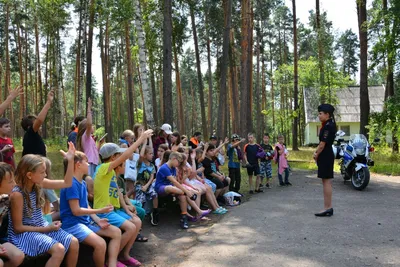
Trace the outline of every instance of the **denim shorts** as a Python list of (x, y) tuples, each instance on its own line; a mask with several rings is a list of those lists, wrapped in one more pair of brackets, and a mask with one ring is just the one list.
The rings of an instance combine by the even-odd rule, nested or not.
[(92, 221), (89, 225), (84, 225), (86, 224), (79, 223), (69, 228), (63, 229), (67, 232), (71, 234), (76, 238), (77, 238), (79, 242), (83, 242), (87, 237), (88, 235), (92, 233), (96, 233), (101, 229), (97, 224)]

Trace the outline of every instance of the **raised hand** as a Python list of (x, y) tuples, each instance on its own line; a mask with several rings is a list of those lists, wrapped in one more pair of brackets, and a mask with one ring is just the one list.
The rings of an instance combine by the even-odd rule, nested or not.
[(190, 156), (192, 159), (193, 161), (196, 157), (196, 152), (197, 151), (193, 150)]
[(54, 99), (54, 90), (53, 89), (49, 91), (47, 97), (47, 102), (52, 103)]
[(153, 135), (153, 130), (151, 129), (147, 129), (149, 130), (144, 131), (140, 136), (141, 141), (143, 142), (149, 138)]
[(239, 141), (241, 142), (245, 142), (246, 140), (247, 139), (243, 138)]
[(229, 138), (227, 136), (224, 140), (224, 144), (228, 144), (229, 142)]
[(60, 152), (63, 156), (65, 158), (68, 160), (73, 160), (75, 155), (75, 151), (76, 151), (74, 144), (72, 142), (68, 142), (68, 146), (69, 148), (67, 152), (66, 152), (62, 150), (60, 150)]
[(20, 95), (23, 95), (23, 87), (24, 86), (20, 85), (18, 86), (13, 90), (10, 92), (9, 97), (11, 97), (11, 99), (14, 99)]

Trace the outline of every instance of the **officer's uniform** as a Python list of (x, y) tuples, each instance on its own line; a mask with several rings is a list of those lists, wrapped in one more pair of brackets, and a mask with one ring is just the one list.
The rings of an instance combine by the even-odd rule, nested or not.
[[(319, 142), (325, 142), (325, 146), (323, 150), (319, 155), (317, 160), (318, 170), (318, 178), (329, 179), (333, 178), (334, 174), (334, 154), (332, 148), (332, 144), (334, 143), (336, 131), (336, 124), (333, 119), (329, 119), (322, 127), (319, 134)], [(321, 112), (321, 111), (333, 114), (334, 110), (333, 106), (327, 104), (323, 104), (318, 107), (318, 111)]]

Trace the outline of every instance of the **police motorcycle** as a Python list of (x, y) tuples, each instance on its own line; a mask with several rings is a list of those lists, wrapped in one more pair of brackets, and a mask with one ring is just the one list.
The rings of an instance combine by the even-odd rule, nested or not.
[(369, 166), (374, 166), (374, 161), (370, 157), (370, 153), (374, 151), (374, 149), (369, 143), (365, 136), (361, 134), (357, 134), (351, 135), (349, 140), (346, 142), (343, 138), (346, 133), (340, 130), (336, 134), (336, 139), (335, 137), (336, 144), (332, 144), (333, 151), (336, 159), (340, 159), (339, 163), (342, 176), (345, 181), (351, 180), (351, 183), (354, 189), (361, 191), (367, 187), (370, 180), (370, 175)]

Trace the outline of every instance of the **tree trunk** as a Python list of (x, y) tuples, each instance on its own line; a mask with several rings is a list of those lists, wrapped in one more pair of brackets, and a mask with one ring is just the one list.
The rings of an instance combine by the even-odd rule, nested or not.
[(191, 2), (190, 7), (190, 12), (192, 27), (193, 36), (195, 49), (196, 59), (197, 72), (198, 80), (198, 88), (200, 101), (201, 119), (202, 126), (203, 136), (208, 136), (208, 129), (207, 125), (205, 108), (204, 93), (204, 89), (201, 70), (200, 51), (199, 51), (197, 34), (195, 20), (194, 8), (194, 4), (192, 0)]
[(229, 52), (230, 62), (229, 64), (230, 68), (230, 72), (231, 84), (230, 88), (231, 90), (230, 95), (231, 99), (232, 117), (232, 132), (235, 133), (239, 133), (240, 125), (240, 120), (239, 113), (240, 109), (239, 104), (239, 95), (237, 83), (236, 67), (235, 60), (235, 52), (234, 35), (233, 30), (231, 30), (230, 35), (231, 40), (230, 43), (230, 48)]
[(232, 9), (232, 0), (224, 0), (223, 3), (224, 7), (225, 21), (225, 27), (223, 37), (222, 59), (220, 67), (221, 74), (220, 83), (220, 93), (218, 109), (217, 137), (223, 138), (227, 133), (226, 129), (223, 122), (224, 120), (224, 114), (227, 114), (224, 110), (228, 104), (227, 98), (226, 97), (228, 92), (226, 88), (227, 74), (228, 67), (229, 61), (230, 35), (231, 21), (232, 21), (231, 17)]
[(206, 21), (207, 51), (208, 71), (208, 121), (209, 131), (212, 132), (213, 130), (213, 102), (213, 82), (212, 75), (211, 54), (211, 47), (210, 43), (211, 43), (209, 35), (208, 17), (207, 14), (205, 19)]
[(124, 22), (125, 36), (126, 60), (127, 74), (128, 101), (128, 123), (129, 129), (133, 129), (135, 122), (134, 114), (135, 110), (135, 93), (133, 81), (133, 72), (131, 54), (130, 33), (130, 29), (128, 20)]
[[(39, 41), (40, 43), (39, 37), (38, 24), (37, 17), (35, 14), (35, 44), (36, 50), (35, 48), (36, 59), (37, 79), (37, 85), (36, 98), (36, 102), (35, 107), (36, 105), (35, 113), (39, 112), (38, 111), (37, 108), (39, 102), (41, 106), (43, 105), (42, 100), (43, 99), (42, 94), (42, 86), (41, 69), (40, 58)], [(40, 101), (38, 101), (39, 96), (38, 95), (38, 91), (40, 95)]]
[(60, 136), (63, 137), (65, 136), (65, 117), (66, 113), (65, 110), (65, 106), (63, 102), (63, 94), (62, 73), (62, 67), (61, 46), (61, 42), (59, 34), (59, 32), (57, 32), (56, 42), (56, 53), (54, 56), (56, 60), (57, 64), (55, 64), (55, 72), (57, 76), (58, 104), (60, 111), (61, 118), (60, 119)]
[(269, 51), (270, 49), (270, 73), (271, 91), (271, 101), (272, 119), (272, 125), (275, 126), (275, 93), (273, 71), (273, 64), (272, 47), (272, 42), (270, 42)]
[(256, 120), (256, 128), (255, 132), (257, 140), (260, 141), (262, 137), (260, 136), (264, 133), (262, 133), (261, 114), (260, 103), (261, 105), (260, 96), (260, 52), (261, 24), (259, 20), (258, 23), (258, 29), (256, 30), (257, 36), (256, 35), (257, 40), (256, 49), (256, 55), (257, 59), (256, 66), (256, 81), (255, 96), (256, 116), (255, 114)]
[(322, 32), (320, 18), (320, 0), (316, 0), (316, 21), (318, 44), (318, 60), (319, 64), (320, 80), (320, 101), (321, 103), (325, 103), (326, 96), (325, 95), (325, 90), (323, 87), (325, 83), (324, 80), (324, 60), (323, 49), (322, 36)]
[(133, 3), (135, 15), (135, 22), (137, 34), (137, 38), (139, 47), (139, 58), (140, 70), (139, 68), (140, 73), (143, 95), (144, 100), (146, 104), (144, 108), (145, 108), (145, 119), (148, 126), (152, 128), (156, 126), (154, 121), (153, 108), (151, 104), (152, 100), (152, 96), (151, 89), (149, 86), (147, 66), (146, 50), (144, 33), (142, 25), (142, 20), (141, 9), (139, 4), (139, 0), (135, 0)]
[[(23, 90), (24, 92), (24, 78), (23, 67), (23, 63), (22, 54), (23, 56), (22, 49), (21, 37), (20, 28), (20, 22), (18, 18), (17, 20), (16, 26), (17, 34), (17, 43), (18, 47), (17, 48), (18, 52), (18, 56), (19, 76), (19, 80)], [(19, 115), (21, 120), (24, 116), (25, 102), (25, 96), (21, 96), (23, 97), (20, 97), (20, 106), (19, 104), (20, 110), (19, 109), (20, 114)]]
[(293, 111), (294, 111), (293, 125), (292, 134), (293, 132), (292, 139), (293, 139), (292, 148), (295, 151), (299, 150), (298, 145), (298, 128), (299, 120), (298, 93), (299, 95), (298, 88), (298, 60), (297, 33), (297, 27), (296, 6), (296, 0), (292, 0), (293, 24), (293, 35), (294, 57), (294, 87), (293, 91), (294, 105)]
[[(156, 96), (156, 83), (155, 76), (154, 71), (155, 73), (154, 66), (154, 62), (153, 64), (151, 59), (150, 60), (149, 68), (150, 72), (150, 76), (152, 95), (152, 102), (154, 119), (155, 125), (159, 125), (158, 114), (158, 108)], [(151, 58), (151, 56), (149, 57)]]
[(6, 99), (8, 95), (10, 88), (10, 72), (11, 74), (10, 67), (9, 44), (9, 22), (10, 18), (9, 5), (7, 1), (5, 4), (5, 22), (4, 31), (5, 59), (5, 67), (4, 88), (4, 99)]
[(369, 122), (370, 105), (369, 101), (368, 80), (368, 44), (367, 19), (367, 13), (366, 0), (356, 0), (357, 7), (358, 21), (359, 28), (360, 50), (360, 133), (365, 135), (368, 139), (368, 130), (366, 127)]
[(78, 92), (80, 91), (81, 83), (81, 78), (80, 76), (81, 72), (80, 67), (81, 69), (81, 40), (82, 30), (83, 12), (84, 14), (83, 7), (83, 0), (80, 0), (80, 12), (78, 28), (77, 44), (76, 59), (75, 73), (74, 86), (74, 119), (77, 115), (78, 111)]
[(163, 28), (163, 108), (162, 113), (164, 117), (163, 123), (168, 123), (173, 126), (173, 108), (172, 97), (173, 99), (172, 90), (172, 38), (172, 2), (169, 0), (164, 0), (163, 15), (164, 15)]
[(252, 131), (252, 121), (251, 98), (251, 80), (252, 64), (248, 64), (252, 61), (250, 60), (252, 48), (252, 41), (251, 34), (252, 30), (251, 5), (251, 0), (242, 0), (241, 11), (241, 21), (242, 19), (241, 32), (242, 37), (241, 44), (241, 48), (242, 52), (241, 56), (240, 89), (241, 92), (240, 97), (240, 127), (241, 127), (240, 131), (242, 136), (247, 136), (247, 132), (248, 133)]
[(178, 59), (177, 49), (175, 41), (174, 42), (174, 54), (175, 72), (176, 76), (177, 102), (177, 106), (178, 122), (177, 127), (178, 125), (178, 131), (181, 133), (185, 133), (184, 112), (183, 101), (181, 85), (180, 75)]
[(95, 4), (96, 6), (95, 0), (90, 0), (89, 11), (89, 21), (88, 42), (87, 48), (86, 75), (86, 111), (87, 109), (87, 101), (90, 97), (91, 99), (92, 91), (91, 93), (92, 87), (92, 56), (93, 36), (94, 23), (95, 11)]
[[(261, 76), (262, 82), (261, 88), (262, 104), (262, 110), (267, 110), (266, 88), (265, 73), (265, 61), (263, 56), (262, 63), (262, 72)], [(267, 125), (267, 118), (264, 114), (260, 114), (261, 124), (261, 133), (266, 132), (267, 128), (266, 123)]]

